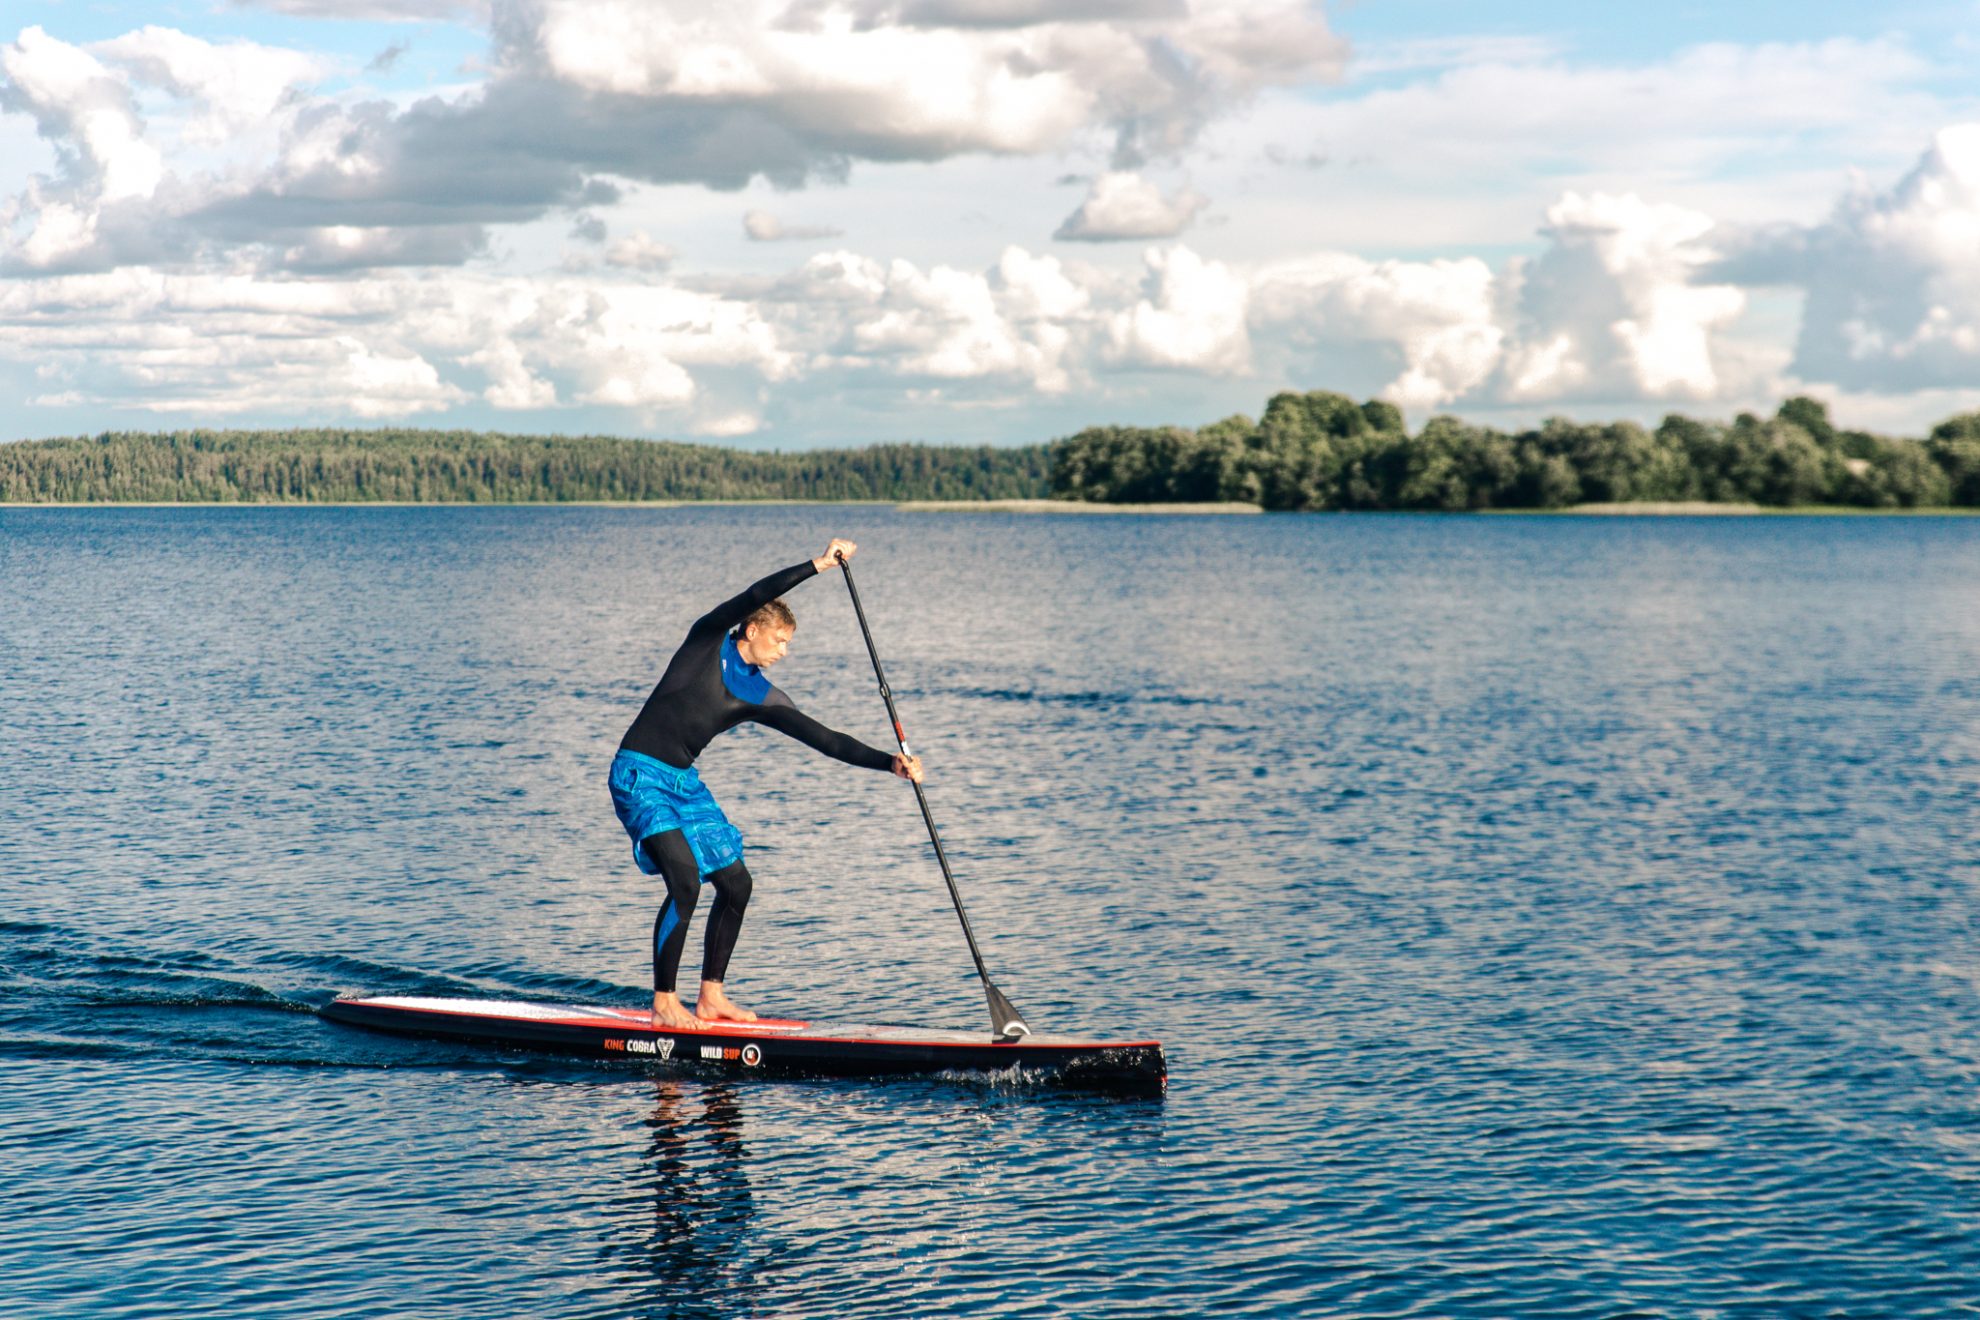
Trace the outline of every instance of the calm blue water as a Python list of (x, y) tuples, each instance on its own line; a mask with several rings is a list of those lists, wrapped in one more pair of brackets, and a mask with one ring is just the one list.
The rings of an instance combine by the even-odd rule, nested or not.
[[(1980, 519), (1078, 518), (910, 515), (858, 508), (0, 511), (0, 1312), (10, 1317), (1235, 1316), (1980, 1315)], [(642, 1000), (655, 884), (636, 874), (601, 783), (611, 748), (694, 614), (838, 533), (860, 541), (859, 583), (998, 983), (1041, 1028), (1162, 1037), (1174, 1069), (1166, 1099), (1136, 1101), (973, 1082), (765, 1082), (585, 1066), (369, 1035), (320, 1023), (311, 1010), (346, 990)], [(973, 1026), (985, 1019), (973, 973), (906, 787), (751, 729), (716, 742), (702, 770), (750, 838), (757, 889), (730, 986), (741, 1002), (783, 1014)], [(886, 725), (841, 583), (826, 577), (796, 592), (798, 639), (778, 680), (820, 719), (881, 743)]]

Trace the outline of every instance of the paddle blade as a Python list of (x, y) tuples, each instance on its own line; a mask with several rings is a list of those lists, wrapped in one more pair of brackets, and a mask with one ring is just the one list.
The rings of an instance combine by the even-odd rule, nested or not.
[(1009, 1000), (986, 978), (984, 982), (994, 1033), (999, 1036), (1010, 1039), (1017, 1039), (1031, 1034), (1030, 1030)]

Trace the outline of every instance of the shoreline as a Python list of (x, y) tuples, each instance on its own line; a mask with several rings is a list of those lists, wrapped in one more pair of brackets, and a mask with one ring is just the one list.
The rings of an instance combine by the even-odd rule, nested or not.
[(1260, 505), (1235, 502), (1225, 503), (1113, 504), (1051, 499), (1004, 499), (976, 501), (901, 501), (894, 505), (897, 512), (1004, 512), (1054, 514), (1116, 514), (1252, 515), (1264, 513)]
[(440, 508), (578, 508), (663, 509), (705, 507), (742, 507), (851, 506), (890, 508), (895, 511), (919, 513), (964, 512), (1130, 515), (1137, 514), (1255, 515), (1264, 513), (1259, 505), (1244, 503), (1112, 504), (1043, 499), (1016, 499), (943, 501), (758, 499), (712, 499), (702, 500), (604, 501), (146, 501), (0, 502), (0, 510), (117, 508), (266, 510), (273, 509)]
[(1503, 516), (1590, 517), (1766, 517), (1819, 516), (1941, 516), (1964, 517), (1980, 514), (1980, 508), (1961, 506), (1935, 506), (1908, 508), (1884, 508), (1844, 505), (1767, 506), (1747, 503), (1675, 502), (1647, 501), (1578, 505), (1555, 509), (1490, 509), (1471, 511), (1481, 514)]
[(705, 500), (663, 500), (475, 501), (457, 500), (435, 501), (320, 501), (298, 500), (266, 501), (118, 501), (16, 502), (0, 501), (0, 510), (122, 508), (267, 510), (276, 509), (449, 508), (597, 508), (662, 509), (692, 507), (735, 507), (829, 505), (892, 507), (899, 502), (891, 500), (713, 499)]
[[(382, 501), (0, 501), (0, 510), (159, 509), (283, 510), (391, 508), (529, 509), (592, 508), (619, 509), (668, 509), (710, 507), (870, 507), (909, 513), (1022, 513), (1026, 514), (1244, 516), (1265, 514), (1260, 505), (1244, 503), (1109, 504), (1055, 499), (929, 500), (684, 499), (640, 501)], [(1449, 516), (1638, 518), (1843, 516), (1850, 517), (1980, 517), (1980, 507), (1958, 506), (1883, 508), (1843, 505), (1766, 506), (1748, 503), (1664, 502), (1647, 501), (1567, 506), (1562, 508), (1493, 508), (1473, 510), (1346, 510), (1302, 511), (1283, 516)]]

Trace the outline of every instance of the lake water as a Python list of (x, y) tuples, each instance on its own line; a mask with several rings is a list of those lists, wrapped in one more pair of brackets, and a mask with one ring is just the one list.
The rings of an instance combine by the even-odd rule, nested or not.
[[(1725, 1316), (1980, 1315), (1980, 519), (1098, 518), (904, 514), (877, 507), (0, 510), (0, 1313), (10, 1317)], [(1041, 1030), (1157, 1035), (1171, 1054), (1167, 1097), (1139, 1100), (976, 1081), (745, 1082), (668, 1066), (610, 1068), (371, 1035), (321, 1022), (312, 1011), (346, 990), (643, 1001), (656, 883), (637, 874), (602, 784), (614, 744), (695, 614), (839, 533), (859, 540), (858, 580), (993, 975)], [(712, 744), (701, 770), (748, 836), (757, 887), (730, 982), (738, 1001), (780, 1014), (974, 1027), (986, 1019), (965, 948), (906, 786), (750, 728)], [(842, 583), (828, 575), (793, 593), (800, 629), (778, 680), (815, 716), (881, 745), (887, 728)]]

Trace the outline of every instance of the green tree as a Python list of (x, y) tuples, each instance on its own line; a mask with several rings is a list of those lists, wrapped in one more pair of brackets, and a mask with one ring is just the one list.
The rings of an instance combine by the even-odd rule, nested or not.
[(1808, 396), (1794, 396), (1783, 403), (1776, 413), (1777, 420), (1800, 427), (1817, 444), (1826, 448), (1838, 448), (1842, 439), (1830, 421), (1827, 405), (1821, 401)]
[(1248, 464), (1247, 457), (1256, 444), (1257, 424), (1248, 415), (1236, 414), (1199, 429), (1196, 433), (1198, 445), (1196, 489), (1207, 492), (1196, 499), (1260, 503), (1261, 485), (1258, 477)]
[(1681, 484), (1681, 467), (1667, 462), (1657, 438), (1636, 423), (1622, 422), (1606, 425), (1580, 424), (1558, 418), (1548, 419), (1536, 440), (1541, 453), (1564, 460), (1579, 480), (1575, 503), (1603, 503), (1675, 498), (1672, 488)]
[(1451, 511), (1515, 506), (1514, 490), (1519, 474), (1518, 456), (1511, 438), (1491, 428), (1474, 425), (1452, 416), (1431, 417), (1418, 436), (1399, 447), (1393, 508)]
[(1400, 434), (1401, 414), (1386, 404), (1357, 405), (1349, 397), (1323, 390), (1303, 394), (1284, 392), (1271, 398), (1253, 436), (1250, 466), (1257, 477), (1261, 503), (1265, 508), (1286, 510), (1367, 507), (1379, 494), (1379, 485), (1369, 470), (1370, 459), (1386, 444), (1376, 423), (1394, 424)]
[(1044, 446), (1007, 448), (891, 445), (790, 455), (603, 437), (521, 436), (445, 431), (298, 429), (280, 432), (179, 432), (162, 435), (107, 433), (94, 437), (0, 444), (0, 495), (8, 499), (210, 501), (522, 500), (549, 501), (624, 498), (821, 498), (856, 499), (1036, 497), (1048, 491), (1051, 457)]
[(1842, 471), (1841, 458), (1832, 451), (1825, 452), (1810, 433), (1795, 423), (1777, 419), (1752, 426), (1750, 444), (1758, 450), (1759, 478), (1753, 498), (1767, 505), (1788, 506), (1818, 502), (1836, 483)]
[(1957, 415), (1936, 425), (1925, 443), (1926, 453), (1946, 475), (1950, 490), (1950, 502), (1962, 506), (1980, 506), (1980, 412)]
[(1916, 441), (1899, 439), (1888, 442), (1881, 454), (1871, 460), (1876, 471), (1883, 477), (1885, 488), (1898, 507), (1943, 507), (1952, 503), (1952, 484), (1947, 474), (1922, 444)]

